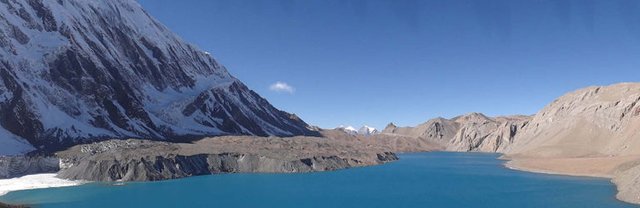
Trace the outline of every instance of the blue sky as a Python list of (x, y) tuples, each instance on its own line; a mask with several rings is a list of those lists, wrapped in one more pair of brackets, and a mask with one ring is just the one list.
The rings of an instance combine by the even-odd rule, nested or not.
[[(187, 41), (210, 53), (237, 77), (280, 109), (297, 114), (307, 122), (325, 128), (332, 128), (342, 124), (358, 126), (366, 124), (382, 129), (390, 121), (402, 126), (415, 125), (434, 117), (450, 117), (471, 112), (482, 112), (488, 115), (533, 114), (562, 94), (586, 86), (638, 81), (640, 77), (640, 1), (580, 0), (532, 0), (528, 1), (490, 0), (267, 0), (138, 0), (148, 12)], [(272, 85), (281, 82), (277, 89), (286, 89), (277, 93)]]

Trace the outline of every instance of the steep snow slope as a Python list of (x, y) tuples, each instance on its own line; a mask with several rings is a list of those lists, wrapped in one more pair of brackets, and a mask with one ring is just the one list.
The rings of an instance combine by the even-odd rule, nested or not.
[(0, 128), (0, 155), (18, 155), (26, 153), (36, 149), (28, 143), (28, 142), (21, 138), (12, 134), (4, 129)]
[[(38, 149), (51, 150), (59, 149), (76, 143), (109, 138), (147, 138), (173, 140), (206, 135), (237, 134), (268, 136), (317, 135), (305, 122), (293, 115), (276, 109), (265, 100), (228, 73), (226, 69), (206, 53), (184, 42), (151, 17), (133, 0), (86, 1), (82, 0), (30, 0), (24, 1), (0, 0), (0, 88), (0, 128), (27, 141)], [(0, 137), (2, 143), (13, 141), (12, 136)], [(26, 148), (18, 145), (13, 152), (20, 152)]]

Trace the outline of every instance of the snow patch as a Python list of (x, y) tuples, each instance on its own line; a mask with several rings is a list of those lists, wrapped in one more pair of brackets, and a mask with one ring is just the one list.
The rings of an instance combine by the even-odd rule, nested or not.
[(18, 178), (6, 179), (0, 179), (0, 196), (8, 193), (14, 191), (37, 189), (59, 187), (76, 186), (85, 183), (81, 181), (73, 181), (56, 178), (56, 174), (37, 174), (33, 175), (29, 175)]
[(370, 127), (366, 125), (365, 125), (359, 129), (358, 132), (359, 134), (364, 135), (370, 135), (377, 134), (378, 132), (378, 130), (372, 127)]
[(342, 125), (337, 128), (337, 129), (341, 130), (349, 134), (355, 135), (358, 134), (357, 128), (356, 130), (355, 128), (351, 126), (346, 126)]

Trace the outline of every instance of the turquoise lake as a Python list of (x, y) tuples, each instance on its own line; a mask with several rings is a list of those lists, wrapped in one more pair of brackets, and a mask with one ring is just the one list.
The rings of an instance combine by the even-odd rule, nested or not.
[(400, 154), (401, 160), (385, 165), (328, 172), (299, 174), (230, 174), (194, 177), (184, 179), (158, 182), (130, 183), (123, 185), (113, 185), (97, 183), (73, 187), (45, 189), (13, 192), (1, 197), (0, 201), (4, 202), (33, 204), (37, 207), (186, 207), (330, 207), (451, 207), (455, 208), (484, 207), (498, 208), (507, 207), (555, 207), (582, 208), (637, 207), (615, 199), (615, 186), (605, 179), (561, 176), (531, 173), (506, 169), (497, 154), (432, 152), (428, 153)]

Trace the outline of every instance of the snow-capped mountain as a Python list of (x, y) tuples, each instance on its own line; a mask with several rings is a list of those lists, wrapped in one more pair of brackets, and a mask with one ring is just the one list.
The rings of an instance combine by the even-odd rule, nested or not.
[(352, 135), (356, 135), (358, 134), (358, 130), (351, 126), (346, 126), (342, 125), (338, 127), (335, 129), (340, 130)]
[[(133, 0), (31, 0), (25, 1), (5, 0), (0, 3), (0, 91), (0, 154), (19, 153), (35, 149), (54, 150), (78, 143), (109, 138), (148, 138), (174, 141), (209, 135), (237, 134), (266, 136), (319, 135), (297, 116), (279, 110), (235, 78), (221, 65), (207, 53), (186, 43), (149, 15)], [(5, 143), (15, 148), (6, 148)]]
[(355, 129), (355, 128), (351, 126), (346, 126), (342, 125), (338, 127), (335, 129), (340, 130), (352, 135), (363, 135), (367, 136), (377, 134), (380, 132), (378, 130), (372, 127), (365, 125), (358, 129)]
[(378, 130), (372, 127), (370, 127), (366, 125), (365, 125), (359, 129), (358, 132), (359, 134), (369, 136), (367, 135), (371, 135), (378, 134), (379, 132)]

